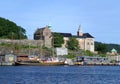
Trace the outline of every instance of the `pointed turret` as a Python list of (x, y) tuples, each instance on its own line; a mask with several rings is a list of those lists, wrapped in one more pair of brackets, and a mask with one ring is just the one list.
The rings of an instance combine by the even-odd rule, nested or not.
[(52, 32), (52, 26), (53, 25), (49, 24), (45, 26), (50, 29)]
[(79, 36), (83, 36), (83, 34), (82, 29), (80, 24), (78, 30), (77, 35)]
[(53, 26), (49, 24), (48, 27), (49, 28), (51, 28)]

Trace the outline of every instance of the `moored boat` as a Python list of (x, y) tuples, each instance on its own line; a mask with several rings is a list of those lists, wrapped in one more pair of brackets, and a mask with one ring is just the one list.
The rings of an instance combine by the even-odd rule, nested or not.
[(31, 58), (30, 56), (26, 55), (20, 55), (18, 56), (17, 57), (17, 62), (16, 60), (15, 65), (27, 65), (31, 66), (40, 65), (39, 59), (38, 61), (36, 57), (36, 56)]
[(18, 62), (15, 62), (16, 67), (17, 66), (19, 65), (32, 66), (51, 66), (64, 65), (64, 62), (49, 62), (45, 61), (47, 62), (43, 62), (35, 61), (37, 62), (33, 61), (22, 61)]
[(23, 60), (25, 61), (21, 61), (15, 62), (16, 67), (18, 65), (19, 65), (32, 66), (36, 66), (40, 65), (40, 62), (38, 61), (34, 61), (28, 60), (30, 61), (26, 60), (27, 61)]
[(40, 63), (42, 65), (50, 66), (55, 65), (53, 66), (60, 65), (64, 65), (65, 64), (64, 61), (59, 60), (59, 58), (55, 57), (51, 57), (49, 58), (45, 59), (47, 60), (41, 60)]
[(53, 58), (48, 58), (53, 60), (40, 60), (42, 61), (36, 60), (23, 60), (15, 62), (15, 65), (19, 65), (32, 66), (55, 66), (64, 65), (65, 64), (64, 61), (60, 61), (56, 58), (52, 59)]
[(47, 62), (49, 61), (43, 61), (45, 62), (40, 62), (40, 65), (47, 66), (55, 66), (60, 65), (64, 65), (64, 62), (55, 62), (51, 61)]

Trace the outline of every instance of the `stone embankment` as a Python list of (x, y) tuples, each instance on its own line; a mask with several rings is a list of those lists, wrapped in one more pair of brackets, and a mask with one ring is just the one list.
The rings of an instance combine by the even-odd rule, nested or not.
[[(33, 55), (40, 55), (40, 48), (43, 44), (41, 40), (26, 40), (28, 39), (20, 40), (16, 40), (4, 39), (0, 39), (0, 45), (1, 43), (0, 49), (0, 53), (4, 54), (8, 54), (14, 52), (16, 54), (21, 53), (26, 54), (30, 55), (28, 54)], [(25, 46), (31, 46), (29, 47), (30, 48), (25, 48), (25, 49), (21, 47), (18, 48), (20, 49), (15, 49), (15, 44), (20, 45), (18, 46), (27, 45)], [(42, 54), (45, 55), (43, 56), (50, 55), (51, 52), (47, 51), (43, 51)], [(2, 46), (2, 43), (6, 44), (10, 44), (12, 46), (10, 47)], [(32, 46), (33, 47), (35, 46), (37, 48), (32, 48), (30, 47)], [(14, 45), (14, 49), (12, 48)]]
[(16, 40), (4, 39), (0, 39), (0, 44), (3, 43), (11, 43), (15, 44), (16, 42), (16, 44), (27, 45), (35, 46), (39, 45), (43, 45), (43, 42), (40, 40), (30, 40), (26, 39), (20, 40)]

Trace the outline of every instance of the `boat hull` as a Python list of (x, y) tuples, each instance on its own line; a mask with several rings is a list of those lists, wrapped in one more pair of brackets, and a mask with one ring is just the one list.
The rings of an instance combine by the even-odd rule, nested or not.
[(28, 66), (53, 66), (64, 65), (64, 62), (15, 62), (16, 67), (17, 66), (21, 65)]
[(47, 66), (55, 66), (60, 65), (64, 65), (64, 62), (40, 62), (40, 65)]
[(21, 61), (19, 62), (15, 62), (16, 67), (18, 65), (19, 65), (32, 66), (39, 66), (40, 64), (40, 62), (38, 61)]

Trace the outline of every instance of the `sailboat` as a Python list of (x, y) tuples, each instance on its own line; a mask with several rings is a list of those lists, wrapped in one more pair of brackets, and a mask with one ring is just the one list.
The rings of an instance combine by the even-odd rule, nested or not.
[[(16, 65), (32, 65), (33, 66), (37, 65), (37, 66), (57, 66), (57, 65), (64, 65), (64, 61), (60, 61), (58, 58), (59, 58), (54, 56), (54, 42), (52, 42), (52, 45), (53, 45), (53, 56), (52, 57), (44, 58), (44, 59), (42, 58), (42, 42), (40, 42), (40, 50), (41, 52), (40, 52), (40, 57), (39, 60), (30, 60), (29, 57), (26, 57), (26, 60), (20, 60), (20, 61), (16, 62)], [(42, 35), (41, 35), (41, 38), (42, 38)], [(42, 34), (42, 33), (41, 33)]]
[[(21, 33), (20, 34), (19, 47), (18, 55), (17, 58), (17, 62), (16, 60), (15, 65), (27, 65), (31, 66), (40, 65), (40, 63), (35, 56), (31, 56), (30, 53), (30, 42), (29, 45), (29, 55), (27, 54), (20, 53), (20, 49), (21, 39)], [(21, 30), (19, 31), (21, 32)]]
[(64, 62), (62, 61), (58, 61), (60, 60), (56, 57), (51, 57), (46, 60), (44, 60), (40, 61), (40, 65), (45, 65), (43, 66), (47, 65), (45, 66), (51, 66), (64, 65)]

